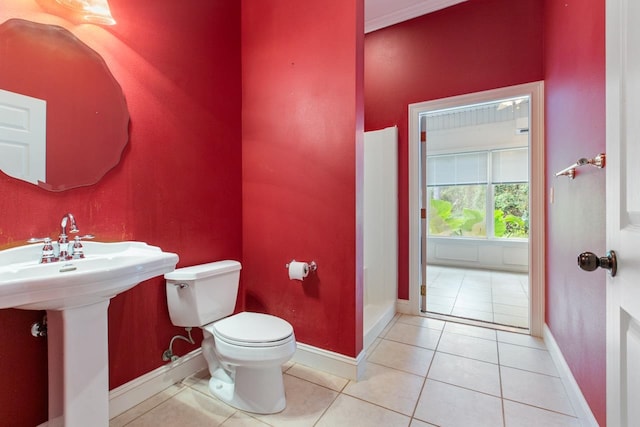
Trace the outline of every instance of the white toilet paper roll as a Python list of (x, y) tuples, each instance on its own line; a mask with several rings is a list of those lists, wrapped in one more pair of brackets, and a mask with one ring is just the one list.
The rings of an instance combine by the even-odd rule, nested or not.
[(288, 272), (289, 270), (289, 278), (292, 280), (298, 280), (302, 281), (306, 277), (308, 276), (309, 272), (309, 265), (304, 262), (298, 262), (294, 260), (289, 263)]

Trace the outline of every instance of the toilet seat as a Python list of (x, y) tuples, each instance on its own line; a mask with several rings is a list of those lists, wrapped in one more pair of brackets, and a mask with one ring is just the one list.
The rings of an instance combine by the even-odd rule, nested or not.
[(208, 325), (204, 328), (209, 332), (217, 339), (221, 340), (229, 344), (244, 347), (270, 347), (279, 346), (293, 340), (293, 326), (283, 319), (267, 314), (247, 312), (241, 312)]

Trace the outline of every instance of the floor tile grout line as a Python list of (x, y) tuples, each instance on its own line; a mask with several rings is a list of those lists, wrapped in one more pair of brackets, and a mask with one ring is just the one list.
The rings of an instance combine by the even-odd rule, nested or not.
[(410, 344), (405, 342), (387, 338), (384, 338), (384, 340), (400, 344), (408, 345), (414, 347), (421, 349), (432, 351), (436, 352), (435, 351), (433, 348), (421, 346), (422, 345)]
[[(445, 381), (440, 380), (431, 378), (427, 378), (429, 381), (436, 382), (464, 390), (469, 391), (498, 399), (504, 399), (500, 396), (498, 396), (494, 394), (488, 393), (486, 391), (482, 391), (452, 383)], [(521, 402), (516, 402), (519, 403), (523, 403)]]
[[(490, 302), (492, 306), (492, 312), (483, 312), (491, 317), (491, 322), (496, 323), (496, 315), (500, 316), (504, 323), (510, 322), (508, 326), (519, 326), (526, 325), (528, 330), (528, 317), (500, 313), (496, 313), (493, 304), (509, 305), (511, 304), (504, 304), (505, 301), (497, 302), (494, 292), (494, 287), (503, 286), (507, 283), (515, 283), (517, 288), (522, 292), (523, 281), (518, 272), (504, 272), (505, 278), (498, 277), (503, 275), (501, 272), (487, 271), (488, 275), (484, 274), (476, 280), (483, 280), (489, 284), (488, 288), (491, 293)], [(443, 266), (441, 270), (439, 267), (438, 276), (444, 277), (447, 267), (457, 273), (452, 274), (458, 281), (458, 276), (462, 276), (459, 283), (457, 292), (450, 310), (444, 315), (453, 315), (456, 309), (457, 304), (464, 286), (464, 278), (471, 277), (475, 279), (473, 273), (478, 269), (468, 268), (459, 269)], [(528, 293), (523, 292), (524, 299), (528, 301), (527, 306), (530, 304)], [(475, 318), (484, 316), (475, 315)], [(504, 296), (501, 292), (499, 298)], [(485, 319), (479, 319), (480, 320), (489, 321)], [(507, 322), (507, 318), (512, 319)]]
[[(375, 406), (394, 413), (401, 415), (410, 419), (414, 418), (410, 415), (405, 414), (396, 410), (389, 408), (377, 403), (369, 401), (360, 397), (344, 393), (340, 393), (338, 396), (341, 395), (347, 396), (365, 403)], [(320, 418), (316, 423), (320, 421)], [(335, 402), (335, 400), (331, 403)], [(331, 407), (331, 405), (328, 406)]]
[(445, 354), (451, 356), (463, 358), (469, 360), (473, 360), (473, 361), (486, 363), (498, 366), (500, 365), (496, 362), (492, 362), (485, 360), (459, 354), (443, 351), (438, 351), (438, 353), (443, 354)]
[(136, 407), (143, 404), (143, 403), (164, 392), (169, 388), (178, 384), (183, 385), (183, 388), (167, 398), (152, 406), (148, 409), (126, 422), (123, 426), (124, 427), (132, 423), (136, 420), (140, 418), (165, 403), (172, 399), (185, 390), (191, 387), (181, 382), (178, 382), (155, 394), (146, 400), (133, 407), (126, 411), (113, 418), (110, 422), (130, 411)]
[[(428, 329), (436, 331), (442, 331), (442, 328), (436, 328), (429, 326), (418, 325), (413, 323), (397, 322), (395, 323), (400, 323), (404, 325), (413, 326), (424, 329)], [(432, 320), (436, 320), (438, 319), (434, 319)]]
[(452, 304), (451, 310), (449, 314), (452, 315), (453, 315), (454, 310), (461, 292), (462, 290), (462, 285), (464, 278), (464, 273), (458, 284), (458, 290), (454, 299), (453, 306)]
[(490, 289), (491, 294), (492, 318), (492, 323), (495, 323), (495, 316), (494, 301), (493, 282), (493, 275), (491, 274), (489, 275)]
[[(497, 331), (495, 340), (461, 334), (471, 338), (483, 339), (486, 341), (495, 341), (497, 359), (497, 363), (489, 362), (485, 360), (479, 359), (473, 357), (461, 355), (440, 350), (439, 347), (444, 333), (454, 333), (446, 331), (446, 325), (452, 322), (445, 321), (444, 327), (440, 333), (437, 344), (427, 370), (421, 391), (416, 402), (412, 418), (414, 418), (418, 403), (426, 385), (433, 362), (438, 353), (451, 355), (476, 361), (492, 364), (498, 366), (498, 371), (500, 387), (500, 396), (496, 396), (485, 392), (438, 380), (431, 381), (437, 381), (461, 388), (495, 397), (501, 399), (503, 423), (506, 427), (506, 416), (504, 408), (504, 396), (502, 376), (502, 367), (508, 368), (530, 373), (542, 375), (553, 378), (559, 378), (556, 376), (523, 368), (505, 365), (500, 362), (500, 351), (499, 347), (500, 343), (511, 345), (518, 345), (500, 341)], [(523, 348), (534, 350), (547, 351), (547, 350), (533, 347), (521, 346)], [(524, 405), (536, 407), (525, 402), (520, 402), (510, 399), (506, 399)], [(380, 365), (391, 369), (395, 369), (405, 373), (406, 371), (384, 365)], [(403, 344), (419, 348), (425, 348), (420, 346), (400, 342)], [(538, 408), (550, 411), (552, 411), (546, 408)]]
[(498, 339), (496, 331), (496, 349), (498, 365), (498, 376), (500, 387), (500, 391), (501, 405), (502, 415), (503, 427), (506, 427), (506, 416), (504, 400), (504, 390), (502, 376), (502, 367), (500, 357), (500, 348)]
[[(418, 408), (420, 401), (425, 390), (426, 385), (428, 378), (428, 371), (430, 370), (430, 366), (429, 369), (427, 370), (427, 374), (424, 378), (420, 392), (419, 391), (412, 413), (410, 419), (410, 424), (415, 418), (416, 420), (415, 414)], [(430, 364), (431, 365), (433, 362), (433, 357), (430, 363)], [(423, 421), (425, 420), (418, 419), (418, 420)], [(435, 353), (434, 356), (435, 358)]]
[(512, 399), (507, 398), (503, 398), (503, 401), (510, 402), (529, 407), (555, 414), (556, 414), (572, 418), (579, 421), (581, 420), (574, 414), (572, 415), (555, 410), (539, 406), (524, 402), (519, 401)]
[(497, 339), (487, 338), (482, 337), (478, 336), (471, 335), (460, 332), (450, 331), (442, 331), (445, 333), (449, 334), (465, 336), (466, 337), (479, 339), (492, 342), (497, 341)]
[[(456, 296), (452, 298), (453, 302), (449, 311), (448, 315), (452, 315), (453, 310), (462, 287), (462, 279), (459, 279), (461, 280), (454, 285), (457, 287), (456, 292)], [(440, 277), (442, 274), (442, 272), (438, 272), (437, 277)], [(427, 286), (427, 299), (428, 297), (428, 287), (430, 286)], [(429, 274), (427, 269), (427, 271), (427, 277)], [(450, 286), (448, 282), (447, 287)], [(428, 298), (427, 300), (427, 306), (428, 304)], [(464, 273), (463, 276), (464, 278)]]
[[(322, 419), (327, 413), (331, 407), (335, 404), (336, 400), (343, 394), (342, 391), (337, 393), (336, 394), (336, 395), (331, 402), (324, 410), (320, 416), (318, 418), (313, 424), (313, 426), (316, 426)], [(344, 390), (344, 386), (343, 389), (341, 390)]]
[(562, 378), (558, 375), (553, 375), (545, 373), (534, 371), (527, 369), (505, 365), (504, 364), (499, 366), (509, 369), (512, 369), (523, 372), (540, 375), (545, 377), (558, 379), (562, 380)]
[[(374, 364), (382, 367), (411, 375), (418, 377), (423, 378), (422, 385), (417, 397), (412, 413), (408, 415), (410, 425), (415, 418), (415, 412), (426, 383), (428, 377), (428, 373), (431, 367), (434, 358), (436, 353), (436, 349), (430, 349), (410, 344), (399, 342), (401, 344), (405, 344), (410, 346), (425, 349), (434, 352), (429, 362), (429, 366), (424, 376), (420, 375), (394, 367), (388, 366), (377, 362), (369, 361), (367, 357), (367, 363)], [(444, 326), (442, 330), (430, 329), (439, 332), (438, 343), (442, 335)], [(386, 338), (385, 337), (381, 337), (382, 340), (386, 340), (390, 341), (397, 342)], [(399, 413), (407, 417), (407, 415), (396, 411), (393, 412)], [(408, 325), (419, 326), (407, 323), (402, 323)], [(363, 399), (359, 399), (366, 402), (371, 403)], [(347, 395), (356, 398), (358, 397), (353, 396), (347, 394)], [(382, 407), (386, 409), (393, 410), (388, 408)], [(384, 335), (388, 334), (389, 330)]]
[(422, 378), (426, 378), (426, 374), (425, 376), (401, 369), (382, 364), (378, 362), (367, 361), (367, 363), (379, 366), (388, 369), (397, 371), (404, 374), (408, 374), (417, 377)]
[[(409, 418), (410, 422), (414, 419), (429, 422), (415, 417), (421, 398), (425, 392), (427, 380), (447, 384), (452, 386), (501, 399), (503, 426), (506, 426), (505, 400), (514, 403), (579, 420), (574, 414), (569, 414), (556, 410), (504, 397), (504, 391), (502, 373), (502, 367), (558, 379), (558, 376), (503, 364), (500, 354), (500, 343), (526, 349), (549, 352), (546, 348), (540, 348), (501, 340), (497, 330), (495, 341), (500, 389), (500, 396), (466, 387), (440, 380), (429, 378), (435, 358), (439, 354), (446, 354), (491, 364), (495, 363), (469, 356), (446, 352), (440, 349), (445, 332), (452, 334), (456, 333), (447, 331), (447, 326), (456, 322), (443, 321), (442, 329), (436, 329), (410, 323), (402, 323), (408, 325), (415, 326), (439, 332), (436, 344), (434, 349), (414, 344), (392, 340), (383, 336), (389, 333), (393, 325), (397, 324), (403, 315), (396, 315), (390, 323), (376, 340), (379, 342), (387, 340), (419, 349), (425, 349), (433, 352), (428, 364), (425, 376), (368, 360), (370, 353), (366, 358), (367, 362), (414, 376), (422, 377), (422, 385), (419, 392), (415, 398), (415, 403), (410, 415), (344, 392), (351, 381), (347, 381), (338, 390), (305, 378), (299, 377), (289, 372), (296, 364), (291, 364), (282, 373), (333, 392), (335, 396), (331, 402), (322, 412), (312, 425), (317, 425), (323, 418), (341, 394)], [(124, 424), (128, 425), (181, 394), (188, 388), (214, 401), (216, 399), (195, 387), (202, 382), (200, 381), (188, 384), (183, 381), (176, 383), (182, 388), (170, 396), (149, 408)], [(237, 413), (242, 413), (262, 423), (267, 423), (249, 413), (227, 406), (234, 411), (222, 422), (225, 423)], [(486, 341), (494, 340), (466, 334), (458, 334), (473, 338), (482, 339)]]
[[(195, 387), (199, 382), (196, 382), (190, 385), (185, 386), (189, 388), (194, 392), (198, 393), (203, 396), (204, 396), (210, 400), (229, 408), (232, 410), (231, 414), (220, 424), (222, 425), (239, 412), (251, 418), (261, 422), (267, 425), (271, 425), (257, 418), (254, 414), (243, 411), (232, 406), (218, 399), (210, 393), (205, 393)], [(289, 367), (287, 370), (291, 368)], [(174, 395), (172, 398), (176, 396)]]
[[(444, 354), (469, 360), (486, 363), (519, 371), (524, 372), (541, 375), (551, 378), (562, 378), (558, 375), (554, 375), (546, 373), (520, 367), (507, 365), (499, 362), (499, 348), (498, 350), (498, 362), (492, 362), (482, 359), (475, 357), (458, 354), (442, 350), (432, 350), (436, 353)], [(529, 348), (532, 350), (539, 350), (534, 348)], [(496, 340), (496, 345), (500, 344)], [(491, 341), (490, 339), (485, 341)]]
[(544, 348), (537, 347), (531, 346), (525, 344), (521, 344), (512, 342), (504, 341), (503, 341), (499, 339), (497, 341), (500, 343), (514, 346), (524, 348), (535, 350), (544, 351), (548, 353), (549, 351), (546, 347)]
[(320, 384), (309, 379), (285, 372), (282, 374), (285, 374), (300, 380), (304, 381), (337, 393), (342, 393), (344, 390), (352, 380), (346, 379), (347, 380), (345, 384), (339, 389), (341, 390), (336, 390), (323, 384)]
[[(370, 355), (365, 358), (367, 363), (372, 364), (417, 377), (423, 378), (421, 390), (417, 398), (411, 416), (398, 411), (353, 395), (344, 392), (351, 380), (347, 383), (337, 395), (336, 397), (319, 418), (313, 426), (317, 425), (330, 408), (341, 394), (358, 400), (404, 416), (409, 418), (409, 424), (414, 418), (414, 414), (427, 378), (429, 367), (424, 377), (418, 374), (368, 360)], [(389, 327), (389, 324), (383, 331), (376, 339), (398, 342), (389, 339), (385, 338), (393, 326)], [(412, 347), (423, 348), (419, 346), (414, 345), (401, 342), (398, 343), (407, 345)], [(401, 316), (394, 317), (393, 325), (397, 323)], [(427, 348), (424, 348), (434, 352), (428, 365), (431, 365), (435, 351)], [(441, 337), (442, 331), (439, 331)]]
[(415, 414), (417, 410), (419, 403), (423, 393), (424, 393), (427, 381), (429, 378), (429, 373), (433, 365), (434, 360), (438, 351), (437, 350), (445, 330), (447, 323), (445, 320), (442, 330), (440, 331), (438, 339), (434, 351), (433, 349), (433, 354), (429, 362), (429, 366), (428, 367), (419, 393), (418, 394), (411, 417), (411, 421), (415, 418)]

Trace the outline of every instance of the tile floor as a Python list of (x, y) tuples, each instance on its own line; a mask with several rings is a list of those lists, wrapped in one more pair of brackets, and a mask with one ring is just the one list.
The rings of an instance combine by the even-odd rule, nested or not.
[(429, 265), (427, 269), (427, 311), (440, 314), (450, 315), (528, 329), (529, 325), (528, 313), (529, 301), (529, 292), (528, 277), (527, 273), (516, 273), (437, 266)]
[(296, 426), (348, 427), (395, 426), (425, 427), (430, 426), (456, 426), (467, 427), (580, 426), (555, 367), (543, 341), (526, 335), (489, 329), (415, 316), (396, 315), (367, 353), (364, 377), (357, 383), (290, 362), (283, 367), (288, 407), (283, 412), (271, 415), (247, 414), (223, 404), (208, 393), (206, 371), (185, 379), (110, 421), (110, 427), (170, 426)]

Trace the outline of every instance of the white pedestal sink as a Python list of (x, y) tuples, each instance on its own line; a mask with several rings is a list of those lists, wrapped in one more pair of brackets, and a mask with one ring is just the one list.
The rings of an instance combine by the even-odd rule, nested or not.
[(178, 256), (142, 242), (121, 242), (113, 243), (83, 242), (85, 259), (39, 264), (42, 244), (28, 245), (0, 251), (0, 308), (14, 308), (47, 311), (48, 366), (49, 384), (49, 426), (83, 427), (90, 426), (109, 426), (109, 416), (107, 310), (111, 298), (145, 280), (173, 271), (178, 261)]

